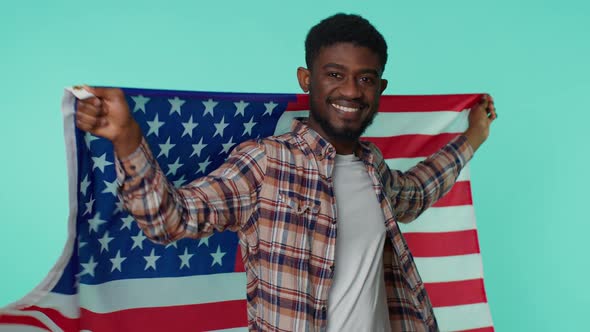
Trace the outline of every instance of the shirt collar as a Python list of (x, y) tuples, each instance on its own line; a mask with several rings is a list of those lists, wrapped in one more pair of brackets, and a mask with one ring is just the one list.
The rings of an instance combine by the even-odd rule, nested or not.
[[(295, 118), (291, 125), (291, 131), (303, 139), (311, 149), (315, 156), (316, 156), (320, 159), (324, 159), (328, 157), (332, 160), (336, 154), (336, 149), (330, 143), (314, 130), (309, 127), (307, 123), (307, 118)], [(359, 141), (360, 144), (354, 154), (366, 163), (373, 163), (373, 154), (371, 150), (369, 142)]]

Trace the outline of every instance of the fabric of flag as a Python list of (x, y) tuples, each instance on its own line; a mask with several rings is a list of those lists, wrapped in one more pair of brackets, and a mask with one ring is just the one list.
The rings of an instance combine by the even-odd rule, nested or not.
[[(21, 300), (0, 310), (0, 331), (167, 331), (246, 330), (246, 279), (235, 232), (221, 232), (200, 240), (184, 239), (165, 246), (152, 243), (144, 236), (118, 199), (113, 149), (107, 140), (79, 131), (74, 125), (76, 98), (66, 90), (62, 106), (68, 159), (70, 216), (68, 222), (68, 240), (63, 254), (43, 282)], [(235, 145), (245, 140), (287, 132), (293, 118), (307, 115), (308, 95), (192, 92), (124, 88), (128, 103), (163, 171), (175, 186), (181, 186), (221, 165)], [(400, 225), (409, 245), (434, 306), (434, 311), (442, 331), (494, 331), (484, 287), (483, 271), (470, 186), (469, 171), (466, 167), (451, 191), (413, 223)], [(406, 96), (383, 96), (378, 116), (362, 138), (376, 143), (390, 167), (405, 170), (436, 151), (466, 129), (469, 108), (481, 98), (479, 94)]]

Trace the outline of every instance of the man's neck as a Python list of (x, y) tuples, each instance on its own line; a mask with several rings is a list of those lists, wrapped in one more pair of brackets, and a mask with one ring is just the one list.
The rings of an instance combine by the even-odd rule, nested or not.
[(358, 140), (352, 141), (346, 141), (338, 140), (338, 141), (328, 138), (327, 137), (328, 142), (333, 145), (336, 150), (337, 155), (338, 154), (343, 155), (353, 154), (356, 150), (358, 146)]

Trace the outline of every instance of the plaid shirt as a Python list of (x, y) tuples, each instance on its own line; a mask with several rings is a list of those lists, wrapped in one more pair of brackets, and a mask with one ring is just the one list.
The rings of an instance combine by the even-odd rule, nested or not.
[[(247, 276), (247, 309), (249, 330), (289, 331), (326, 331), (328, 295), (333, 278), (337, 220), (332, 174), (336, 150), (303, 122), (295, 120), (291, 132), (280, 136), (245, 142), (235, 148), (225, 164), (208, 175), (177, 190), (168, 182), (145, 142), (129, 157), (119, 160), (117, 169), (121, 183), (120, 194), (125, 206), (134, 216), (146, 235), (156, 242), (165, 243), (184, 237), (199, 237), (227, 229), (238, 232)], [(474, 153), (464, 136), (459, 136), (435, 154), (407, 172), (390, 171), (377, 147), (363, 141), (356, 153), (365, 164), (376, 195), (384, 212), (388, 240), (384, 250), (384, 271), (392, 331), (437, 331), (438, 327), (428, 295), (397, 223), (411, 221), (450, 190), (462, 168)]]

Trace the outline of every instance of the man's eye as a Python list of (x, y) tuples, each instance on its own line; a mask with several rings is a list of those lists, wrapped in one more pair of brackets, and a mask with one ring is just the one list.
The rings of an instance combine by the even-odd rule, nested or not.
[(371, 77), (362, 77), (360, 78), (361, 82), (369, 84), (373, 84), (374, 83), (374, 79)]
[(328, 75), (330, 77), (336, 78), (340, 78), (342, 77), (339, 73), (333, 72), (329, 72)]

